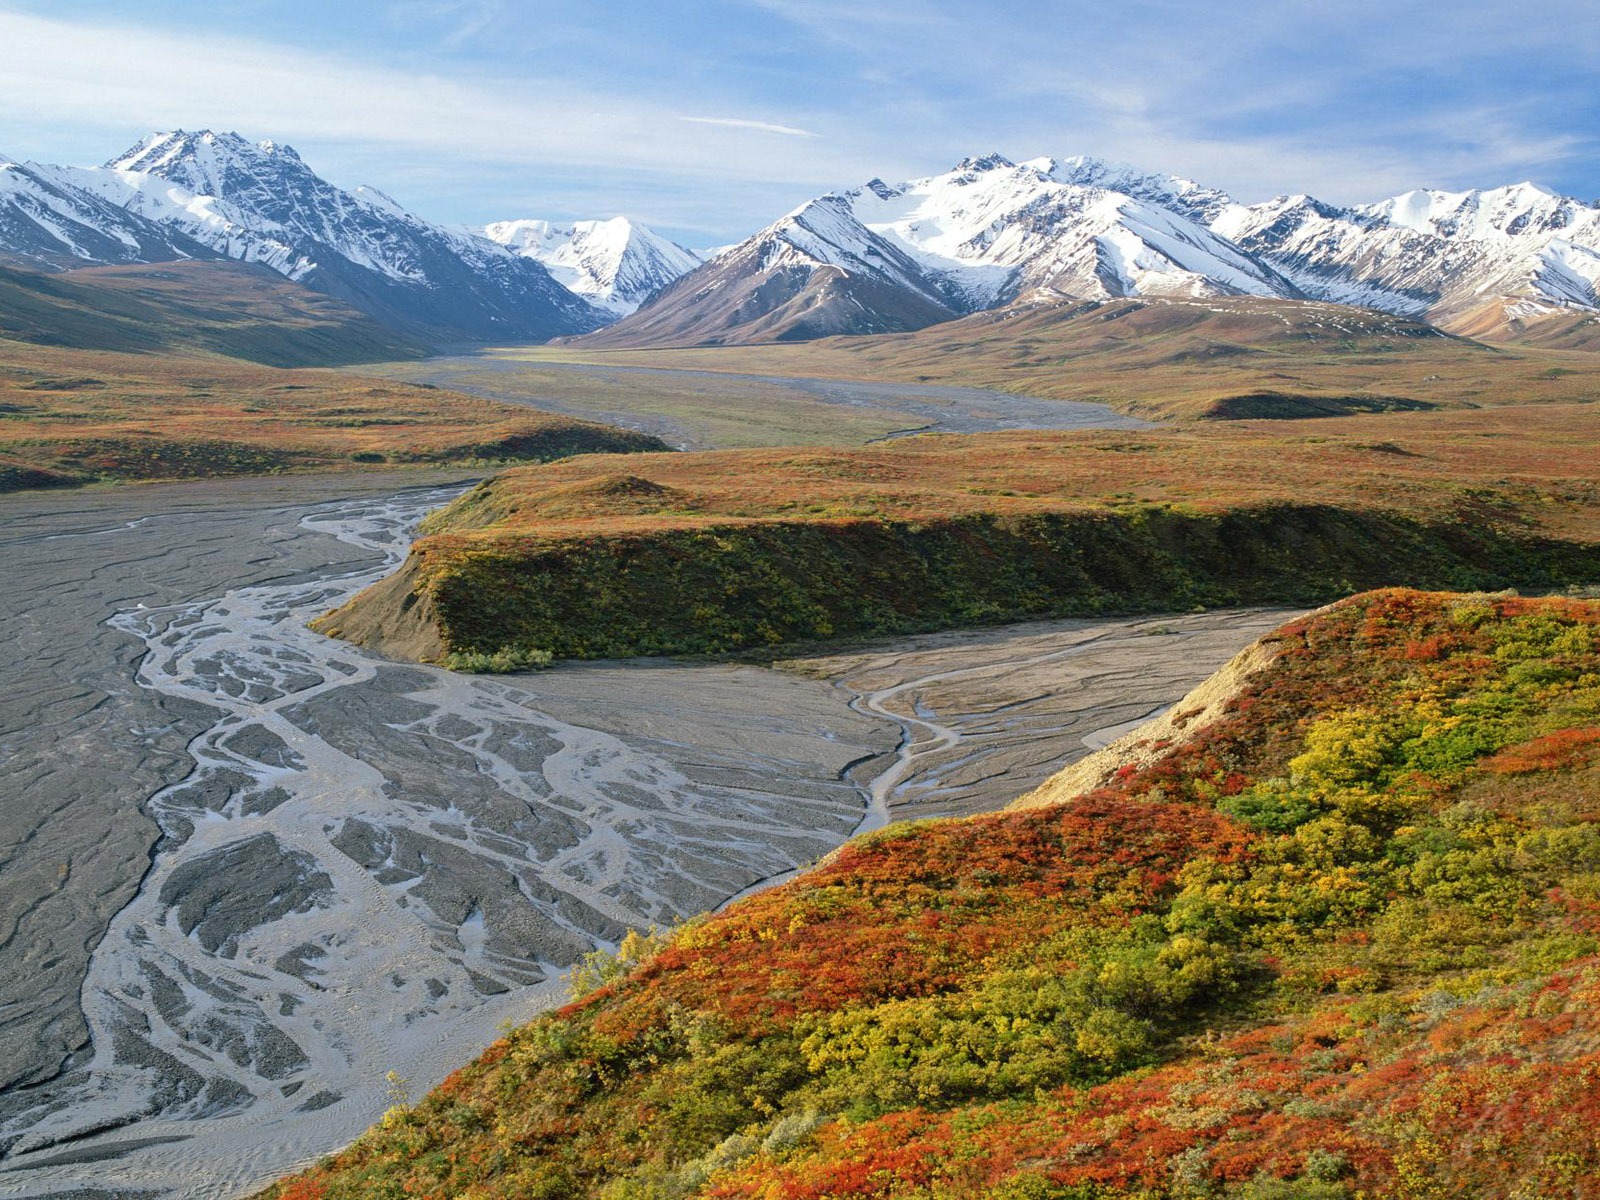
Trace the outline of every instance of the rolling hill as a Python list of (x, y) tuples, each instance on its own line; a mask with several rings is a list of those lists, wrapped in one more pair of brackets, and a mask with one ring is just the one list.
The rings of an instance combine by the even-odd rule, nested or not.
[(56, 347), (136, 353), (218, 354), (274, 367), (333, 366), (421, 357), (424, 346), (339, 301), (296, 284), (263, 267), (218, 259), (80, 269), (69, 273), (44, 273), (0, 267), (0, 338)]
[(331, 371), (276, 369), (216, 355), (133, 354), (71, 349), (0, 340), (0, 491), (122, 480), (182, 479), (314, 469), (360, 470), (375, 465), (541, 461), (579, 453), (667, 449), (654, 437), (577, 419), (428, 387), (366, 380)]
[(1010, 305), (905, 333), (832, 337), (790, 344), (664, 349), (603, 350), (583, 342), (497, 353), (496, 357), (734, 372), (976, 386), (1047, 398), (1101, 402), (1136, 415), (1159, 418), (1297, 417), (1380, 410), (1584, 402), (1600, 398), (1600, 361), (1583, 349), (1592, 329), (1589, 316), (1573, 313), (1566, 324), (1545, 326), (1548, 345), (1495, 345), (1447, 333), (1421, 320), (1330, 303), (1248, 297), (1160, 298), (1075, 301), (1053, 294), (1031, 294)]

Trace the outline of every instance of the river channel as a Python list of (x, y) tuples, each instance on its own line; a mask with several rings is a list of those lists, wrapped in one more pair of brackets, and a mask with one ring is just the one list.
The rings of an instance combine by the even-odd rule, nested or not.
[(563, 971), (630, 928), (669, 924), (804, 867), (859, 829), (899, 818), (991, 810), (1177, 697), (1285, 614), (1259, 611), (1043, 624), (905, 639), (783, 669), (652, 661), (571, 664), (520, 677), (472, 677), (386, 660), (306, 630), (305, 622), (394, 568), (422, 514), (460, 490), (462, 479), (263, 481), (7, 498), (5, 597), (14, 632), (0, 657), (0, 1197), (237, 1196), (350, 1140), (401, 1093), (418, 1095), (518, 1021), (564, 997)]

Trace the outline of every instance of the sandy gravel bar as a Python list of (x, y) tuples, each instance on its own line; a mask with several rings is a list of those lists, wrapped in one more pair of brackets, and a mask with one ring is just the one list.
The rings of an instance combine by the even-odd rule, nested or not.
[(133, 665), (145, 646), (104, 624), (113, 613), (138, 604), (166, 604), (229, 586), (291, 576), (315, 569), (352, 569), (372, 557), (296, 525), (305, 503), (469, 478), (459, 471), (345, 476), (303, 476), (67, 492), (29, 493), (0, 496), (0, 612), (7, 613), (6, 636), (0, 640), (0, 1089), (52, 1076), (86, 1040), (77, 998), (89, 952), (144, 875), (158, 830), (139, 805), (146, 796), (190, 771), (182, 749), (208, 719), (206, 711), (147, 692), (133, 682)]

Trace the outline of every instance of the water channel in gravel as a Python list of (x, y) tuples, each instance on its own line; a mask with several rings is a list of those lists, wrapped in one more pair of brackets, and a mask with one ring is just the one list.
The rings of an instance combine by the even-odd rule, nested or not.
[[(186, 765), (137, 799), (156, 832), (153, 861), (94, 940), (78, 997), (88, 1037), (66, 1038), (64, 1065), (0, 1091), (0, 1196), (236, 1196), (355, 1137), (392, 1101), (391, 1071), (418, 1094), (492, 1042), (503, 1022), (525, 1019), (563, 995), (562, 971), (631, 927), (668, 924), (812, 862), (866, 822), (997, 807), (1126, 724), (1160, 710), (1284, 614), (1241, 611), (1144, 620), (1060, 622), (913, 639), (809, 663), (806, 672), (662, 662), (574, 664), (533, 675), (489, 679), (394, 663), (313, 633), (304, 624), (396, 566), (421, 515), (454, 492), (443, 488), (274, 509), (276, 537), (312, 538), (327, 565), (193, 598), (121, 606), (104, 625), (134, 652), (122, 655), (150, 712), (98, 733), (113, 758), (122, 725), (178, 736)], [(135, 560), (116, 539), (170, 520), (173, 547), (202, 515), (151, 512), (127, 524), (63, 533), (106, 559), (89, 576)], [(42, 795), (61, 796), (61, 821), (95, 798), (62, 787), (59, 768), (16, 751)], [(108, 895), (112, 882), (71, 865), (93, 848), (63, 845), (60, 894)], [(108, 703), (100, 700), (61, 720), (91, 721)]]

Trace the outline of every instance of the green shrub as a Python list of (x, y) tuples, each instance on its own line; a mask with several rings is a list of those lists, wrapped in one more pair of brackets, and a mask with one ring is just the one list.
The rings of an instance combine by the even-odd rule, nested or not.
[(545, 669), (551, 665), (554, 657), (547, 651), (506, 646), (492, 653), (468, 651), (446, 653), (440, 664), (448, 669), (465, 673), (504, 674), (520, 671)]

